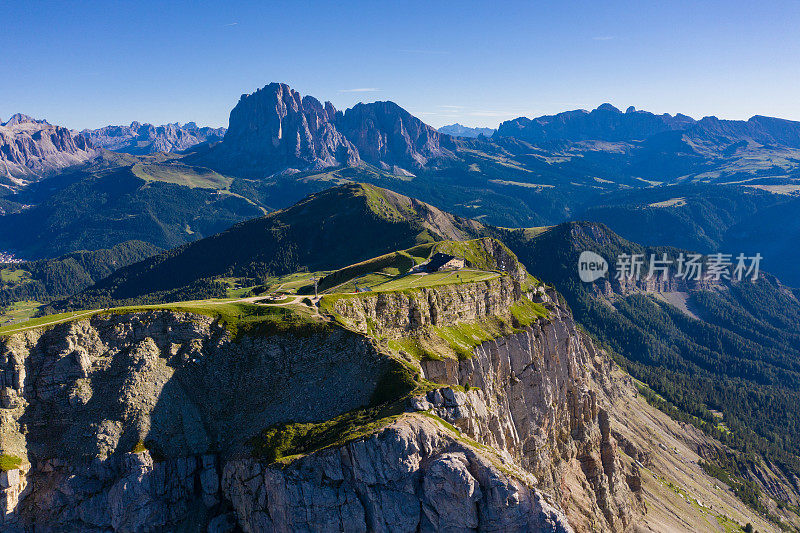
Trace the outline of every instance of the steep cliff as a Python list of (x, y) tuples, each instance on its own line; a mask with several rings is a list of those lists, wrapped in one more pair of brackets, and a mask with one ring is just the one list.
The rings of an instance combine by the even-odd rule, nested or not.
[(439, 421), (422, 415), (406, 415), (369, 438), (300, 458), (281, 468), (269, 467), (252, 462), (233, 461), (224, 470), (223, 483), (245, 531), (296, 531), (300, 530), (400, 532), (429, 531), (546, 531), (565, 533), (573, 531), (562, 512), (534, 487), (535, 480), (522, 471), (502, 463), (492, 452), (449, 429)]
[(223, 172), (250, 177), (264, 177), (279, 173), (320, 170), (335, 167), (360, 165), (364, 161), (397, 175), (408, 175), (410, 171), (454, 159), (452, 140), (448, 135), (441, 134), (393, 102), (379, 102), (357, 105), (343, 113), (336, 110), (330, 102), (323, 103), (310, 96), (303, 96), (285, 84), (272, 83), (249, 95), (243, 95), (230, 114), (229, 126), (222, 142), (207, 153), (190, 158), (195, 162), (213, 167)]
[(4, 123), (0, 123), (0, 184), (16, 187), (47, 174), (74, 165), (82, 163), (94, 156), (92, 145), (81, 135), (74, 135), (67, 129), (60, 126), (54, 126), (43, 120), (37, 120), (22, 114), (16, 114)]
[(419, 410), (429, 409), (477, 441), (496, 450), (535, 477), (537, 488), (553, 494), (573, 526), (580, 530), (624, 530), (634, 522), (638, 507), (638, 469), (623, 467), (609, 423), (608, 363), (577, 327), (555, 293), (541, 288), (528, 288), (512, 277), (505, 275), (486, 282), (415, 290), (409, 293), (370, 294), (336, 300), (333, 308), (349, 326), (387, 339), (388, 346), (398, 346), (404, 356), (416, 346), (423, 352), (420, 363), (424, 379), (456, 388), (437, 389), (412, 399), (412, 405)]
[(323, 420), (368, 404), (390, 360), (376, 351), (369, 340), (338, 328), (315, 327), (280, 334), (248, 336), (234, 340), (228, 330), (210, 317), (161, 311), (128, 315), (106, 315), (8, 337), (0, 349), (3, 418), (0, 430), (0, 446), (5, 456), (24, 458), (21, 475), (8, 482), (5, 531), (15, 524), (23, 528), (48, 526), (63, 529), (139, 531), (187, 522), (194, 507), (214, 509), (223, 497), (218, 488), (220, 461), (248, 451), (247, 441), (269, 424)]
[(411, 171), (430, 165), (435, 166), (437, 160), (455, 159), (454, 154), (444, 146), (449, 138), (424, 123), (393, 102), (375, 102), (368, 104), (358, 104), (338, 116), (337, 125), (344, 134), (357, 148), (362, 159), (388, 170), (397, 167)]
[(248, 176), (261, 177), (288, 169), (303, 170), (359, 164), (358, 150), (336, 129), (334, 122), (336, 111), (330, 103), (322, 104), (313, 97), (303, 96), (284, 84), (272, 83), (249, 95), (243, 95), (231, 113), (229, 124), (222, 143), (202, 158), (222, 171)]
[[(386, 318), (369, 332), (323, 323), (281, 333), (236, 335), (211, 318), (165, 311), (102, 316), (6, 337), (2, 342), (2, 453), (22, 458), (22, 464), (7, 475), (5, 525), (23, 530), (35, 527), (134, 531), (201, 523), (223, 530), (235, 523), (247, 531), (320, 528), (324, 530), (429, 531), (456, 528), (491, 530), (582, 530), (594, 527), (622, 531), (631, 524), (639, 503), (625, 476), (636, 478), (620, 462), (599, 393), (587, 373), (596, 354), (552, 295), (522, 279), (517, 263), (504, 259), (509, 271), (481, 284), (448, 285), (424, 290), (425, 311), (408, 303), (403, 292), (339, 300), (338, 320), (356, 324), (362, 314)], [(498, 321), (489, 333), (497, 337), (473, 344), (471, 356), (447, 354), (434, 361), (397, 352), (385, 335), (397, 328), (397, 338), (416, 337), (443, 328)], [(354, 415), (360, 423), (325, 446), (310, 443), (272, 464), (252, 447), (270, 426), (284, 439), (299, 431), (312, 432)], [(404, 372), (401, 357), (408, 368), (416, 368), (411, 397), (385, 380)], [(530, 315), (533, 297), (551, 311)], [(390, 403), (372, 409), (377, 397), (388, 398)], [(376, 305), (395, 306), (375, 315)]]

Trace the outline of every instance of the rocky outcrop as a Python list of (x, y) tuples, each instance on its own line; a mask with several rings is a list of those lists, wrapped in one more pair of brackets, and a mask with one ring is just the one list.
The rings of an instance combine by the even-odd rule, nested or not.
[(83, 163), (95, 155), (92, 146), (83, 135), (73, 135), (67, 128), (52, 125), (43, 120), (37, 120), (22, 114), (16, 114), (4, 123), (0, 124), (0, 183), (14, 188), (23, 185), (26, 181), (30, 181), (67, 167)]
[(406, 416), (369, 438), (302, 458), (281, 469), (247, 461), (229, 463), (224, 470), (223, 486), (239, 516), (243, 517), (240, 523), (245, 531), (372, 531), (376, 532), (491, 531), (548, 531), (564, 533), (573, 531), (563, 514), (532, 486), (532, 479), (519, 472), (513, 474), (497, 458), (468, 444), (438, 423), (423, 416)]
[(180, 152), (203, 143), (214, 143), (220, 141), (225, 134), (226, 128), (198, 127), (196, 123), (190, 122), (183, 125), (176, 123), (155, 126), (147, 123), (143, 124), (134, 121), (128, 126), (109, 126), (92, 130), (84, 130), (80, 133), (91, 142), (93, 146), (114, 151), (140, 155), (161, 152)]
[[(269, 465), (254, 457), (248, 441), (276, 422), (321, 422), (369, 403), (391, 361), (380, 349), (381, 339), (331, 326), (304, 332), (242, 337), (235, 342), (224, 327), (210, 318), (164, 311), (98, 317), (11, 336), (0, 344), (0, 384), (3, 388), (0, 452), (29, 459), (30, 471), (21, 473), (27, 486), (16, 483), (4, 520), (6, 530), (59, 529), (138, 531), (184, 528), (226, 531), (237, 526), (245, 531), (431, 531), (454, 530), (511, 531), (625, 531), (638, 513), (637, 473), (622, 465), (607, 412), (603, 358), (579, 332), (552, 292), (521, 294), (519, 281), (508, 273), (486, 282), (429, 289), (417, 324), (398, 322), (405, 334), (439, 324), (469, 323), (488, 316), (508, 316), (509, 307), (531, 295), (551, 308), (551, 317), (475, 347), (471, 358), (419, 362), (421, 377), (444, 385), (409, 401), (407, 412), (389, 417), (359, 438)], [(377, 299), (370, 295), (369, 306), (340, 308), (341, 313), (370, 314)], [(388, 302), (410, 316), (410, 303), (399, 296)], [(385, 317), (382, 332), (391, 333), (392, 313), (377, 313)]]
[(462, 321), (476, 321), (497, 314), (506, 314), (513, 303), (521, 297), (520, 283), (509, 276), (500, 276), (487, 281), (430, 288), (424, 288), (401, 292), (379, 292), (342, 298), (336, 301), (333, 308), (348, 326), (367, 334), (371, 330), (379, 336), (401, 337), (427, 327), (450, 326)]
[[(15, 504), (9, 494), (5, 522), (24, 529), (50, 527), (60, 530), (107, 531), (147, 531), (187, 522), (200, 512), (209, 517), (222, 508), (224, 497), (217, 488), (223, 460), (249, 453), (248, 440), (269, 425), (288, 421), (309, 422), (327, 419), (368, 404), (388, 363), (367, 339), (337, 328), (297, 336), (291, 333), (233, 339), (224, 327), (207, 317), (166, 312), (97, 317), (8, 337), (0, 345), (0, 383), (3, 393), (0, 427), (0, 453), (29, 459), (32, 468), (20, 476), (27, 480), (27, 491)], [(20, 485), (9, 482), (12, 493), (21, 494)]]
[(403, 175), (411, 171), (456, 157), (445, 145), (451, 144), (448, 136), (441, 134), (392, 102), (359, 104), (343, 113), (336, 110), (330, 102), (323, 104), (311, 96), (303, 96), (283, 83), (272, 83), (249, 95), (243, 95), (231, 113), (229, 126), (222, 143), (207, 154), (198, 155), (193, 161), (211, 166), (223, 172), (252, 177), (262, 177), (284, 172), (313, 171), (342, 166), (357, 166), (363, 160), (393, 173)]
[(579, 332), (569, 313), (557, 303), (550, 292), (551, 316), (514, 335), (482, 343), (470, 359), (422, 360), (425, 378), (435, 382), (469, 387), (466, 393), (447, 389), (428, 393), (425, 398), (419, 398), (417, 407), (429, 408), (476, 440), (501, 451), (536, 478), (538, 487), (555, 495), (573, 526), (580, 530), (624, 530), (632, 524), (638, 511), (638, 472), (626, 471), (621, 462), (606, 410), (610, 408), (608, 374), (603, 355), (597, 352), (592, 343)]
[[(0, 351), (0, 383), (14, 399), (16, 422), (26, 427), (5, 426), (1, 434), (4, 450), (19, 456), (50, 457), (60, 454), (92, 460), (97, 457), (104, 460), (132, 448), (140, 441), (148, 441), (166, 457), (207, 452), (212, 443), (231, 449), (270, 424), (292, 420), (302, 422), (328, 418), (368, 403), (386, 362), (367, 339), (341, 329), (300, 337), (291, 334), (249, 337), (234, 342), (225, 328), (208, 317), (162, 311), (121, 316), (102, 316), (58, 326), (48, 331), (35, 330), (5, 340)], [(308, 389), (308, 383), (325, 382), (327, 387)], [(286, 382), (276, 388), (276, 379)], [(301, 374), (302, 381), (291, 378)]]
[(328, 167), (358, 164), (359, 159), (357, 150), (334, 125), (336, 110), (328, 101), (325, 106), (311, 96), (302, 96), (285, 84), (273, 83), (249, 95), (243, 95), (235, 108), (231, 111), (229, 125), (222, 143), (203, 158), (221, 171), (257, 177), (261, 177), (290, 169), (298, 170), (321, 169)]
[(443, 146), (443, 137), (449, 140), (449, 136), (443, 135), (406, 111), (395, 103), (386, 101), (367, 104), (359, 103), (338, 117), (337, 126), (357, 148), (362, 159), (389, 171), (396, 167), (408, 170), (413, 170), (429, 166), (435, 166), (437, 161), (455, 158), (454, 154)]
[(597, 352), (590, 340), (580, 333), (568, 310), (561, 305), (555, 291), (540, 289), (524, 295), (518, 279), (505, 275), (489, 281), (388, 293), (363, 294), (335, 301), (334, 310), (349, 327), (381, 337), (429, 339), (435, 329), (465, 323), (478, 323), (491, 317), (512, 317), (511, 307), (529, 297), (544, 303), (550, 314), (518, 332), (478, 344), (470, 357), (439, 357), (420, 360), (423, 376), (431, 382), (450, 384), (451, 388), (436, 390), (411, 400), (412, 409), (432, 411), (477, 441), (498, 451), (507, 459), (534, 476), (537, 488), (554, 494), (573, 526), (580, 530), (626, 531), (640, 511), (639, 472), (623, 467), (606, 410), (610, 407), (608, 371), (603, 354)]

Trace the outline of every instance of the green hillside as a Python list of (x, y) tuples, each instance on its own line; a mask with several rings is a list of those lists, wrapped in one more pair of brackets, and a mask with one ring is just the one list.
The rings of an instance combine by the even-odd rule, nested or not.
[(29, 258), (50, 258), (81, 250), (105, 249), (130, 240), (144, 241), (164, 250), (217, 233), (240, 221), (263, 215), (266, 209), (230, 189), (231, 180), (206, 169), (193, 168), (155, 156), (143, 157), (113, 154), (88, 167), (50, 178), (11, 198), (30, 207), (1, 217), (3, 230), (0, 234), (0, 249), (15, 250), (19, 256)]
[(441, 240), (466, 238), (480, 230), (481, 225), (442, 212), (430, 206), (371, 185), (347, 184), (312, 195), (291, 207), (266, 216), (238, 224), (219, 234), (169, 251), (124, 269), (86, 291), (60, 303), (63, 308), (87, 308), (123, 302), (152, 302), (223, 296), (224, 287), (213, 278), (247, 278), (255, 284), (263, 283), (267, 278), (306, 269), (310, 271), (332, 270), (383, 254)]
[(110, 249), (90, 252), (77, 252), (57, 258), (4, 265), (0, 264), (0, 312), (0, 325), (5, 321), (17, 321), (28, 317), (42, 305), (78, 292), (108, 276), (118, 269), (140, 261), (160, 251), (155, 246), (141, 241), (131, 241), (117, 245)]

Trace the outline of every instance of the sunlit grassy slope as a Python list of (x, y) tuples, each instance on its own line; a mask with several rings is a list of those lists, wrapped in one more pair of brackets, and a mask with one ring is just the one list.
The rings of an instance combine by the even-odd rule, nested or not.
[(157, 181), (195, 188), (226, 190), (230, 187), (233, 179), (206, 168), (190, 166), (174, 162), (169, 164), (154, 163), (150, 164), (136, 163), (131, 169), (134, 175), (146, 181)]

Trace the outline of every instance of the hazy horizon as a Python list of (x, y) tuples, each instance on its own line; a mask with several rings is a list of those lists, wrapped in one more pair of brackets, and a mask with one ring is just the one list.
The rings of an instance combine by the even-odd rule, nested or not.
[(621, 2), (602, 6), (590, 3), (558, 5), (514, 1), (499, 7), (470, 1), (455, 7), (417, 2), (390, 5), (359, 2), (341, 6), (315, 2), (299, 2), (279, 7), (249, 1), (220, 6), (145, 1), (134, 4), (87, 2), (74, 5), (7, 2), (0, 5), (2, 20), (12, 21), (0, 36), (7, 71), (15, 76), (0, 88), (0, 120), (19, 112), (78, 130), (137, 122), (158, 124), (195, 122), (202, 126), (227, 126), (228, 115), (240, 97), (276, 80), (344, 110), (360, 101), (392, 100), (434, 127), (457, 123), (467, 126), (496, 128), (500, 122), (522, 116), (533, 117), (576, 109), (593, 109), (607, 101), (624, 111), (629, 106), (652, 112), (746, 120), (756, 114), (800, 120), (800, 64), (796, 61), (800, 45), (795, 29), (800, 23), (800, 2), (779, 2), (756, 6), (742, 2), (672, 3), (660, 6)]

